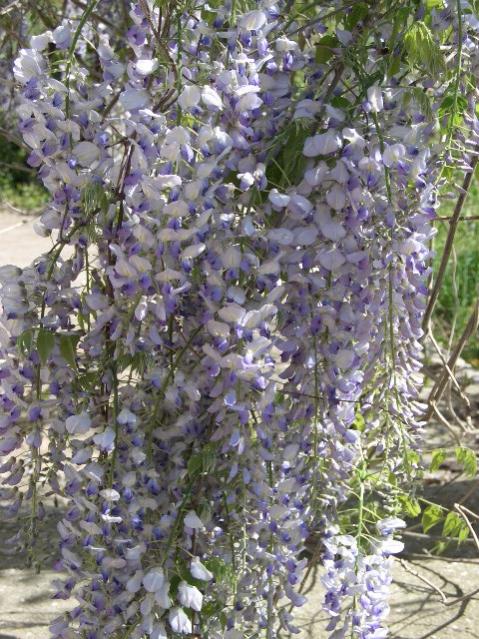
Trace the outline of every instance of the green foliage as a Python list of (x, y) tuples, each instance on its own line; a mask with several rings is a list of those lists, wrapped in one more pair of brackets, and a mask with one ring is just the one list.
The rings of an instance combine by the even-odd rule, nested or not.
[(418, 87), (413, 87), (404, 92), (403, 103), (406, 108), (410, 102), (414, 102), (426, 118), (426, 119), (431, 120), (433, 119), (433, 112), (430, 99), (426, 92), (422, 89)]
[(187, 468), (190, 476), (195, 476), (204, 473), (212, 472), (214, 469), (216, 457), (216, 448), (213, 444), (205, 445), (201, 451), (195, 454), (189, 459)]
[(47, 363), (49, 356), (53, 350), (55, 346), (55, 336), (52, 332), (45, 329), (41, 328), (38, 333), (36, 343), (37, 348), (40, 359), (42, 364), (44, 365)]
[(62, 335), (59, 339), (60, 352), (65, 361), (73, 368), (76, 369), (76, 348), (79, 340), (79, 336)]
[[(478, 222), (460, 222), (454, 241), (454, 251), (449, 261), (435, 311), (435, 328), (438, 337), (443, 344), (447, 345), (451, 339), (453, 344), (465, 327), (477, 298), (479, 275), (479, 231)], [(438, 232), (434, 242), (435, 255), (434, 260), (434, 269), (438, 268), (449, 228), (447, 223), (440, 223), (438, 227)], [(479, 365), (479, 342), (476, 334), (467, 343), (462, 355), (467, 360), (475, 365)], [(462, 215), (466, 217), (477, 215), (477, 206), (479, 202), (479, 189), (473, 185)], [(451, 216), (452, 204), (445, 201), (439, 212), (439, 216)], [(457, 175), (451, 175), (451, 180), (457, 180)]]
[(338, 46), (339, 42), (336, 36), (331, 34), (325, 34), (319, 41), (316, 46), (316, 63), (322, 64), (328, 62), (334, 54), (334, 48)]
[(354, 29), (359, 22), (365, 19), (368, 14), (369, 10), (368, 5), (364, 2), (356, 2), (350, 12), (347, 16), (345, 20), (345, 25), (346, 29), (350, 30)]
[(444, 510), (441, 506), (434, 504), (430, 504), (424, 511), (422, 517), (422, 526), (425, 533), (426, 533), (441, 522), (444, 517)]
[(431, 463), (430, 464), (430, 471), (437, 471), (447, 458), (447, 451), (443, 449), (439, 449), (434, 451)]
[(464, 472), (467, 476), (471, 478), (475, 478), (477, 474), (477, 469), (478, 469), (476, 456), (475, 451), (467, 447), (457, 447), (455, 450), (455, 454), (457, 462), (462, 465)]
[(423, 21), (415, 21), (409, 28), (404, 36), (404, 45), (411, 65), (416, 66), (422, 69), (430, 76), (437, 79), (446, 72), (446, 66), (444, 57), (429, 28)]
[(217, 557), (213, 557), (203, 562), (207, 569), (213, 574), (216, 581), (220, 583), (224, 583), (233, 586), (235, 582), (235, 574), (232, 565), (224, 562), (221, 558)]
[(469, 529), (465, 521), (461, 516), (454, 512), (449, 512), (444, 522), (442, 531), (442, 535), (446, 537), (452, 537), (457, 538), (460, 543), (469, 537)]
[(87, 215), (91, 215), (98, 211), (106, 211), (108, 207), (108, 199), (103, 186), (95, 182), (93, 182), (85, 186), (81, 194), (81, 200), (84, 211)]
[[(3, 137), (0, 132), (0, 206), (6, 202), (8, 202), (14, 206), (23, 210), (29, 210), (38, 208), (47, 201), (47, 194), (36, 178), (36, 171), (30, 170), (26, 164), (27, 154), (25, 150), (21, 147)], [(0, 127), (5, 128), (9, 125), (0, 118)]]
[(280, 134), (277, 137), (274, 144), (269, 152), (267, 160), (267, 169), (266, 174), (270, 183), (273, 185), (287, 188), (291, 183), (295, 183), (300, 177), (304, 171), (306, 165), (307, 159), (302, 152), (306, 140), (311, 134), (311, 122), (307, 121), (295, 120)]
[(399, 501), (402, 507), (403, 512), (407, 517), (414, 518), (418, 517), (421, 513), (421, 507), (419, 501), (415, 498), (405, 494), (399, 497)]

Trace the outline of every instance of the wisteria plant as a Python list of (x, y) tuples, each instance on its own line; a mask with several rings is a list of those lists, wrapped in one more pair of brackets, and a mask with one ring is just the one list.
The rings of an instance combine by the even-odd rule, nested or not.
[(307, 569), (306, 542), (313, 537), (320, 543), (329, 637), (371, 639), (386, 638), (391, 557), (404, 547), (398, 537), (420, 470), (424, 407), (418, 400), (424, 319), (431, 273), (430, 248), (439, 189), (450, 170), (470, 170), (479, 137), (476, 104), (479, 63), (477, 3), (445, 0), (292, 1), (204, 0), (69, 0), (57, 3), (11, 2), (0, 14), (17, 25), (18, 47), (6, 91), (14, 99), (19, 132), (50, 199), (35, 229), (52, 240), (52, 248), (26, 268), (0, 267), (0, 468), (2, 484), (11, 488), (7, 515), (20, 521), (13, 543), (24, 544), (34, 565), (42, 561), (35, 544), (49, 498), (56, 496), (65, 508), (58, 529), (58, 550), (56, 598), (72, 599), (71, 611), (50, 624), (52, 638), (161, 639), (186, 636), (214, 639), (274, 638), (296, 633), (295, 611), (306, 602), (301, 589)]

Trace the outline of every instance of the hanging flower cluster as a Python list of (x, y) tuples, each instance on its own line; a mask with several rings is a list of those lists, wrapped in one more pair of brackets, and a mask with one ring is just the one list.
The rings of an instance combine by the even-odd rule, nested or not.
[[(34, 539), (44, 513), (41, 494), (52, 493), (67, 500), (59, 534), (59, 568), (69, 576), (56, 582), (57, 598), (76, 598), (77, 606), (51, 624), (52, 638), (161, 637), (184, 635), (231, 639), (295, 633), (294, 609), (304, 604), (305, 540), (317, 533), (324, 544), (325, 606), (331, 616), (331, 637), (385, 638), (390, 557), (403, 548), (393, 534), (403, 526), (396, 497), (417, 471), (421, 408), (416, 402), (422, 317), (426, 303), (431, 229), (442, 162), (455, 160), (460, 139), (454, 124), (460, 106), (471, 139), (477, 137), (473, 89), (467, 79), (477, 56), (473, 32), (452, 6), (395, 17), (369, 3), (317, 2), (311, 14), (291, 15), (292, 2), (155, 2), (140, 0), (131, 4), (90, 1), (82, 12), (75, 10), (53, 29), (33, 37), (14, 62), (14, 76), (20, 91), (19, 128), (50, 199), (36, 229), (53, 239), (52, 249), (27, 268), (0, 267), (0, 450), (2, 483), (11, 487), (10, 517), (28, 508), (22, 536), (35, 559)], [(439, 43), (459, 50), (447, 64)], [(117, 9), (127, 25), (125, 33), (113, 28)], [(353, 513), (341, 529), (339, 513)]]

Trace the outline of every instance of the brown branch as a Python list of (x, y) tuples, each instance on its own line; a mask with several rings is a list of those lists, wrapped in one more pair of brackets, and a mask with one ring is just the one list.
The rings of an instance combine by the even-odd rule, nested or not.
[(426, 412), (425, 419), (429, 420), (434, 410), (434, 405), (439, 401), (450, 378), (449, 371), (453, 371), (456, 363), (462, 352), (468, 340), (476, 331), (479, 324), (479, 300), (477, 300), (472, 313), (466, 326), (458, 342), (447, 363), (447, 368), (443, 372), (441, 376), (434, 386), (430, 394), (428, 402), (429, 406)]
[(423, 328), (427, 329), (442, 286), (451, 252), (453, 248), (455, 235), (467, 196), (472, 184), (476, 166), (477, 166), (479, 157), (475, 156), (471, 162), (471, 169), (466, 175), (463, 182), (462, 189), (455, 206), (453, 214), (450, 219), (450, 226), (436, 279), (430, 295), (428, 304), (424, 315), (423, 324)]
[[(437, 217), (433, 220), (431, 221), (436, 222), (443, 222), (445, 221), (451, 223), (453, 220), (453, 216), (445, 216), (441, 217)], [(479, 216), (469, 216), (461, 218), (457, 221), (461, 222), (478, 221), (479, 221)]]
[(4, 8), (0, 11), (0, 16), (6, 15), (8, 13), (14, 8), (21, 3), (21, 0), (14, 0), (11, 2)]
[(412, 568), (408, 566), (406, 561), (402, 559), (399, 559), (400, 564), (406, 571), (419, 579), (430, 587), (436, 592), (440, 595), (443, 604), (447, 604), (447, 598), (443, 591), (431, 581)]
[(476, 532), (469, 519), (468, 514), (472, 514), (473, 516), (477, 517), (477, 515), (459, 503), (455, 503), (454, 508), (462, 517), (466, 523), (475, 543), (478, 550), (479, 550), (479, 538)]

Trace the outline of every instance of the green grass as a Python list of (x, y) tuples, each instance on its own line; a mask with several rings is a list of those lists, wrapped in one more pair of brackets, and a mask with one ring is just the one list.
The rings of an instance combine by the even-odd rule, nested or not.
[(48, 195), (40, 184), (34, 182), (30, 183), (26, 182), (14, 184), (10, 181), (0, 176), (0, 206), (4, 205), (8, 203), (17, 208), (28, 213), (38, 210), (44, 204), (48, 201)]
[[(454, 250), (450, 257), (445, 277), (440, 293), (433, 318), (436, 335), (444, 345), (456, 343), (465, 327), (470, 316), (479, 293), (479, 221), (461, 222), (455, 235)], [(479, 216), (479, 184), (476, 177), (476, 182), (472, 187), (463, 210), (462, 217)], [(437, 222), (438, 232), (434, 242), (435, 251), (434, 266), (436, 271), (440, 261), (449, 226), (448, 222)], [(462, 355), (467, 361), (479, 365), (479, 341), (476, 333), (467, 343)], [(453, 206), (450, 202), (445, 202), (439, 211), (440, 216), (446, 216), (451, 214)]]
[(36, 178), (36, 171), (23, 170), (22, 167), (27, 168), (26, 160), (27, 156), (27, 152), (0, 136), (0, 206), (4, 205), (8, 203), (27, 212), (38, 209), (48, 200), (48, 196), (45, 190)]

